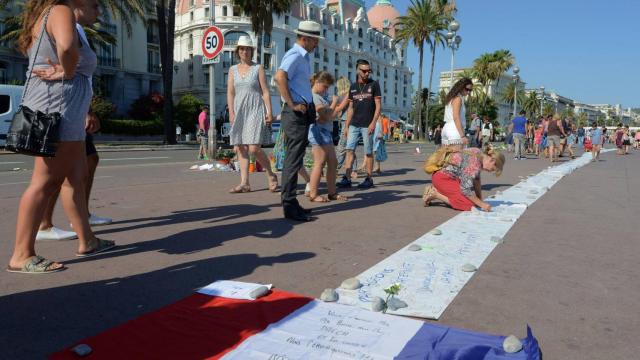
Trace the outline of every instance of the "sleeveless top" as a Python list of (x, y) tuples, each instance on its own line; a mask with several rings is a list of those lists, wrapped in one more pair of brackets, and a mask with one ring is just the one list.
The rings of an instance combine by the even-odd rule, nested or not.
[[(452, 99), (445, 107), (444, 119), (445, 123), (454, 123), (454, 116), (453, 112)], [(460, 108), (461, 117), (460, 115), (461, 120), (461, 124), (464, 129), (464, 117), (465, 112), (464, 99), (460, 95), (461, 101), (461, 110)]]
[(233, 107), (235, 114), (235, 120), (230, 132), (230, 143), (233, 145), (243, 145), (262, 144), (270, 142), (270, 136), (265, 123), (266, 109), (262, 95), (262, 90), (259, 80), (259, 69), (261, 65), (253, 64), (242, 78), (238, 69), (238, 65), (232, 66), (230, 70), (233, 74), (233, 84), (235, 93)]
[(548, 124), (548, 131), (547, 129), (548, 136), (560, 136), (561, 134), (561, 132), (559, 127), (557, 124), (557, 120), (550, 120)]

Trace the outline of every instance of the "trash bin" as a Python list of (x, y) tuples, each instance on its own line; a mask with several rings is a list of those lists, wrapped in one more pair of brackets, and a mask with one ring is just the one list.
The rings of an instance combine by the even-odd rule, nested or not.
[(185, 140), (186, 142), (190, 142), (191, 140), (191, 134), (185, 134)]

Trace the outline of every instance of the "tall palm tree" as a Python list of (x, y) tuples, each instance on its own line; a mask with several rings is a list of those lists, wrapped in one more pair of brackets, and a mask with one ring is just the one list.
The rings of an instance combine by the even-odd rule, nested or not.
[[(418, 48), (419, 56), (419, 70), (418, 89), (422, 89), (424, 54), (425, 45), (429, 45), (433, 48), (436, 44), (433, 38), (435, 32), (442, 31), (441, 28), (446, 28), (446, 23), (444, 18), (436, 11), (436, 7), (432, 6), (431, 0), (411, 0), (411, 4), (408, 9), (406, 15), (399, 17), (396, 23), (396, 40), (404, 43), (405, 45), (411, 42)], [(424, 138), (424, 128), (422, 118), (422, 105), (420, 101), (417, 104), (416, 114), (418, 118), (416, 122), (419, 140)]]
[(492, 76), (492, 67), (493, 57), (491, 53), (484, 53), (474, 60), (472, 70), (474, 78), (481, 84), (484, 89), (485, 94), (488, 94), (489, 90), (490, 83)]
[(232, 0), (233, 5), (238, 6), (243, 10), (243, 12), (251, 18), (252, 30), (257, 35), (258, 49), (261, 60), (262, 58), (262, 52), (263, 48), (262, 39), (265, 34), (270, 34), (273, 28), (273, 15), (281, 15), (290, 10), (291, 4), (291, 0)]
[(175, 125), (173, 121), (173, 101), (172, 97), (173, 75), (173, 63), (175, 27), (175, 18), (176, 0), (157, 0), (155, 5), (159, 31), (161, 71), (163, 80), (163, 98), (164, 96), (163, 109), (164, 141), (168, 144), (176, 144), (175, 129)]
[(534, 91), (530, 91), (526, 97), (524, 98), (523, 105), (522, 104), (523, 109), (527, 114), (528, 116), (532, 116), (537, 113), (538, 113), (541, 104), (541, 100), (538, 96), (538, 94)]
[(517, 99), (517, 103), (521, 105), (524, 110), (523, 103), (524, 105), (525, 96), (522, 91), (518, 92), (516, 90), (516, 83), (511, 81), (507, 86), (504, 92), (501, 94), (500, 99), (505, 102), (513, 106), (514, 102), (514, 99)]
[(509, 50), (503, 49), (493, 52), (493, 59), (491, 67), (492, 71), (490, 72), (492, 76), (492, 81), (496, 81), (496, 89), (498, 89), (500, 80), (503, 74), (509, 70), (515, 63), (515, 57), (511, 54)]

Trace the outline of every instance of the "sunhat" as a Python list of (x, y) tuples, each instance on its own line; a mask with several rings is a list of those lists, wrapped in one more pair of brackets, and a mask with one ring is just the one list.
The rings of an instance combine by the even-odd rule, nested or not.
[(321, 35), (321, 26), (318, 22), (306, 20), (299, 23), (298, 28), (294, 32), (299, 35), (321, 39), (325, 39)]
[(244, 36), (240, 36), (236, 45), (236, 49), (239, 47), (250, 47), (255, 49), (256, 47), (249, 36), (243, 35)]

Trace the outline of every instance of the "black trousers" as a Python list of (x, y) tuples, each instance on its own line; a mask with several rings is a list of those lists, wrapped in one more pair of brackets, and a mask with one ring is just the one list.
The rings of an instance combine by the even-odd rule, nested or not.
[(315, 120), (315, 106), (312, 104), (308, 104), (306, 113), (295, 112), (286, 105), (283, 108), (281, 115), (281, 126), (286, 137), (285, 142), (286, 150), (282, 172), (281, 200), (285, 214), (294, 214), (299, 212), (300, 206), (296, 198), (298, 179), (298, 172), (303, 165), (304, 156), (308, 142), (308, 133), (310, 124)]

